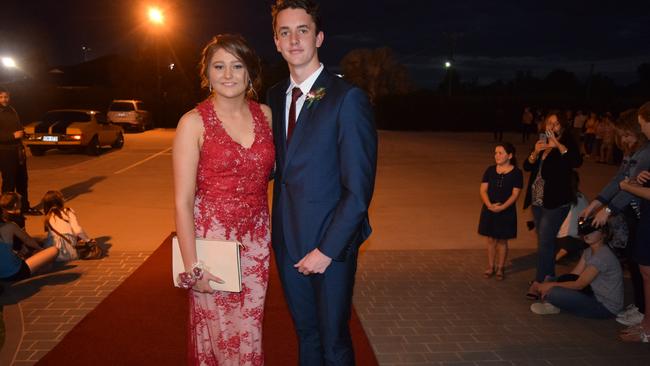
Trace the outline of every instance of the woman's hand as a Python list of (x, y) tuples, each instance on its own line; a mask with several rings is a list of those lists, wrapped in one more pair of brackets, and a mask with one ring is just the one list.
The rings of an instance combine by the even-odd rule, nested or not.
[(647, 171), (643, 171), (636, 177), (636, 181), (641, 184), (644, 184), (650, 180), (650, 171), (646, 170)]
[(543, 300), (545, 299), (548, 293), (552, 288), (556, 286), (556, 282), (545, 282), (543, 283), (542, 283), (538, 286), (538, 290), (540, 294), (540, 298)]
[(496, 213), (501, 212), (504, 210), (504, 206), (499, 202), (492, 204), (492, 206), (491, 211)]
[(548, 144), (541, 140), (538, 140), (534, 148), (535, 153), (539, 154), (542, 151), (549, 147)]
[(579, 219), (583, 219), (591, 216), (596, 209), (600, 206), (600, 202), (598, 200), (594, 200), (585, 208), (579, 213), (578, 217)]
[(205, 270), (204, 269), (202, 278), (196, 282), (192, 289), (197, 292), (208, 293), (212, 294), (216, 291), (210, 286), (209, 281), (213, 281), (223, 285), (224, 281), (218, 277)]
[(558, 147), (560, 144), (556, 137), (554, 132), (551, 130), (546, 130), (546, 134), (548, 141), (547, 143), (548, 147)]
[(605, 209), (601, 209), (595, 216), (592, 222), (592, 227), (593, 225), (596, 229), (597, 228), (601, 227), (607, 223), (607, 219), (609, 218), (610, 214)]

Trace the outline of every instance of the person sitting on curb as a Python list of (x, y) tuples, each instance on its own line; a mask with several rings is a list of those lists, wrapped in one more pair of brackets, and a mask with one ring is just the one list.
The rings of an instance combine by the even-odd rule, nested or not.
[[(7, 192), (0, 195), (0, 208), (1, 212), (0, 217), (0, 222), (14, 222), (20, 229), (25, 230), (26, 219), (21, 210), (22, 198), (17, 192)], [(21, 240), (18, 238), (14, 238), (13, 243), (13, 250), (20, 258), (25, 259), (29, 257), (37, 251), (42, 249), (40, 241), (38, 247), (33, 248), (27, 245)]]
[(575, 194), (575, 199), (571, 204), (570, 210), (557, 235), (556, 243), (557, 249), (555, 259), (557, 263), (568, 255), (572, 258), (579, 258), (583, 250), (589, 247), (582, 240), (578, 232), (579, 214), (587, 207), (589, 202), (584, 195), (579, 189), (579, 174), (574, 170), (571, 175), (571, 187)]
[(78, 259), (98, 259), (103, 256), (103, 252), (102, 248), (98, 246), (96, 241), (88, 236), (79, 223), (75, 211), (70, 208), (65, 206), (65, 200), (63, 194), (59, 191), (48, 191), (44, 196), (42, 200), (43, 208), (45, 212), (44, 228), (48, 233), (48, 237), (46, 240), (46, 246), (56, 246), (59, 250), (59, 254), (56, 261), (65, 262)]
[[(55, 246), (41, 250), (37, 242), (18, 226), (13, 222), (0, 222), (0, 280), (13, 282), (23, 280), (28, 278), (54, 261), (58, 254), (58, 250)], [(19, 257), (13, 250), (13, 243), (16, 238), (19, 239), (28, 246), (39, 251), (24, 260)]]
[(607, 229), (605, 225), (598, 228), (591, 225), (591, 219), (586, 219), (579, 224), (578, 231), (589, 248), (585, 249), (576, 267), (569, 273), (556, 278), (550, 278), (537, 286), (537, 290), (544, 302), (531, 304), (531, 312), (542, 315), (558, 313), (562, 310), (580, 316), (590, 318), (614, 318), (623, 307), (624, 290), (622, 269), (617, 258), (604, 242)]
[(22, 198), (19, 193), (13, 192), (5, 192), (0, 197), (0, 204), (1, 216), (0, 220), (4, 222), (8, 222), (10, 221), (16, 223), (20, 228), (24, 230), (25, 226), (26, 218), (22, 212), (21, 207)]

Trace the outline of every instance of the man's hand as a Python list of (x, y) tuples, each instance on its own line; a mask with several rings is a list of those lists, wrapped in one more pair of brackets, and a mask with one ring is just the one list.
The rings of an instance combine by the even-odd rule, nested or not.
[(17, 140), (22, 139), (24, 135), (24, 132), (22, 130), (18, 130), (13, 133), (14, 138)]
[(315, 248), (301, 259), (294, 267), (298, 269), (298, 271), (304, 275), (309, 275), (315, 273), (324, 273), (327, 268), (330, 264), (332, 259), (325, 255), (317, 248)]

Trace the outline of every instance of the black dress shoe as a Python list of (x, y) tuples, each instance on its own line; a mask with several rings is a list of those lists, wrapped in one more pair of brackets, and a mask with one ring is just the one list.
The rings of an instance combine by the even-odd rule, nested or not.
[(23, 211), (25, 212), (22, 212), (26, 215), (38, 216), (43, 215), (43, 212), (35, 208), (29, 208)]

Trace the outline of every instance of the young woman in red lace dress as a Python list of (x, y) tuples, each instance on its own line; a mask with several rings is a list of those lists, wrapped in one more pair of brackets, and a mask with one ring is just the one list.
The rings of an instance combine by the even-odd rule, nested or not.
[[(190, 312), (188, 359), (189, 365), (262, 365), (264, 361), (261, 343), (261, 331), (268, 278), (270, 237), (267, 193), (268, 181), (274, 162), (274, 152), (270, 109), (253, 101), (256, 86), (260, 83), (258, 58), (242, 37), (233, 35), (218, 35), (203, 48), (200, 65), (201, 85), (210, 90), (211, 95), (179, 120), (173, 147), (173, 154), (177, 233), (188, 279)], [(195, 237), (225, 240), (237, 240), (246, 246), (241, 252), (242, 278), (242, 291), (238, 293), (215, 291), (209, 286), (209, 281), (222, 281), (212, 274), (219, 271), (210, 267), (210, 263), (200, 263), (197, 259)], [(203, 276), (191, 276), (195, 268), (202, 268)]]

